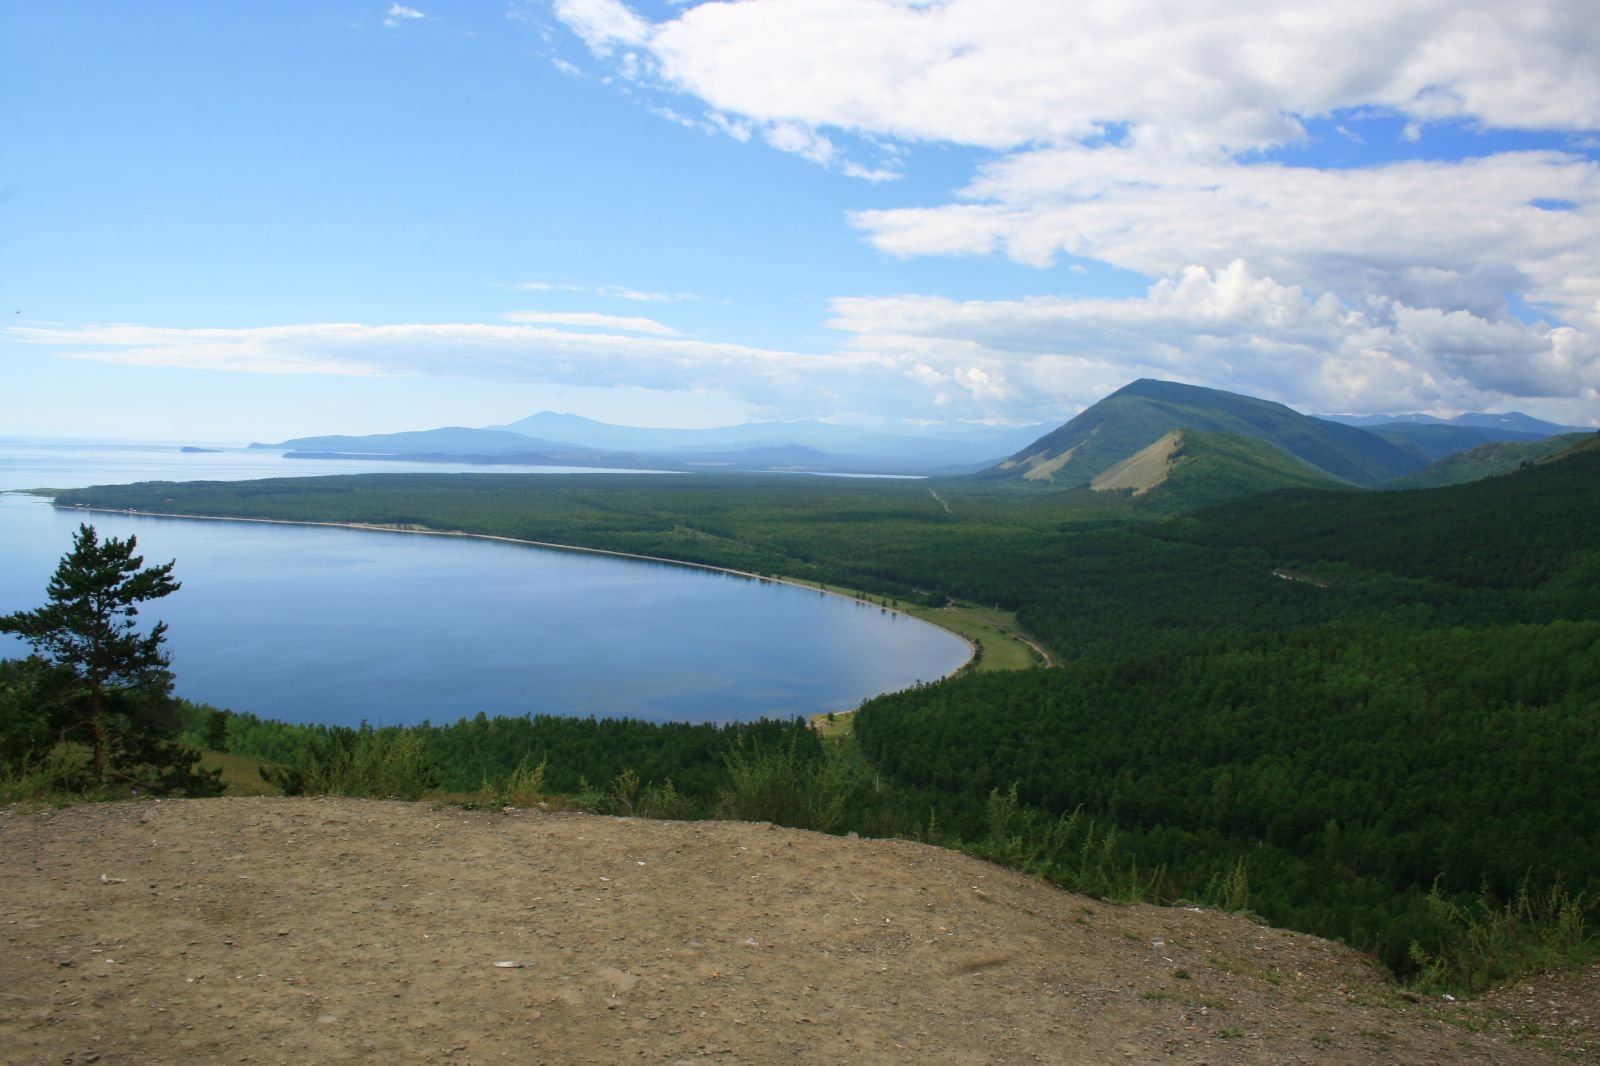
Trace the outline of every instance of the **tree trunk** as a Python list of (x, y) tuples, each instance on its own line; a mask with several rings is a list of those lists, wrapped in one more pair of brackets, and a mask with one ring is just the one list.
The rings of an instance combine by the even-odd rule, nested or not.
[(93, 736), (93, 778), (96, 786), (103, 785), (104, 779), (106, 742), (101, 693), (98, 689), (92, 689), (89, 696), (90, 710), (90, 725)]

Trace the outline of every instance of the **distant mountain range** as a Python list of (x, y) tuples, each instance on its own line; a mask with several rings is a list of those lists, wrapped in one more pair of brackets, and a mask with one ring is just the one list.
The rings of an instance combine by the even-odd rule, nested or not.
[(1320, 419), (1365, 428), (1394, 425), (1398, 423), (1463, 427), (1483, 430), (1509, 432), (1540, 438), (1575, 432), (1590, 432), (1583, 427), (1561, 425), (1537, 419), (1519, 412), (1496, 413), (1467, 413), (1448, 419), (1417, 413), (1390, 415), (1368, 415), (1324, 414), (1313, 416)]
[(1105, 492), (1122, 491), (1188, 505), (1279, 488), (1319, 485), (1370, 488), (1398, 488), (1450, 484), (1492, 475), (1553, 454), (1594, 434), (1554, 437), (1568, 428), (1518, 415), (1474, 415), (1446, 422), (1417, 415), (1401, 421), (1375, 420), (1365, 426), (1303, 415), (1283, 405), (1223, 391), (1144, 378), (1124, 387), (978, 476), (983, 479)]
[(1097, 493), (1120, 492), (1183, 506), (1278, 488), (1313, 486), (1408, 489), (1483, 478), (1556, 453), (1586, 432), (1517, 414), (1467, 414), (1446, 421), (1425, 415), (1312, 417), (1254, 396), (1143, 378), (1108, 396), (1057, 428), (962, 426), (887, 431), (809, 421), (754, 423), (708, 429), (662, 429), (613, 425), (569, 414), (542, 412), (506, 425), (479, 428), (455, 427), (365, 436), (327, 435), (250, 446), (280, 450), (297, 459), (363, 457), (401, 460), (684, 471), (767, 471), (960, 476)]
[(927, 431), (909, 429), (892, 432), (816, 422), (758, 423), (708, 429), (656, 429), (612, 425), (572, 415), (543, 412), (507, 425), (482, 428), (457, 427), (364, 436), (332, 435), (295, 438), (274, 444), (254, 443), (251, 448), (283, 450), (289, 458), (379, 457), (400, 460), (690, 471), (721, 470), (947, 475), (979, 471), (1038, 435), (1045, 427), (946, 426)]

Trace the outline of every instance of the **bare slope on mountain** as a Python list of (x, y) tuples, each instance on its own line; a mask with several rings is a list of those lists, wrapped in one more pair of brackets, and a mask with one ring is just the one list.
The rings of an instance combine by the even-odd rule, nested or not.
[(0, 959), (0, 1059), (9, 1062), (211, 1062), (892, 1063), (913, 1062), (1548, 1063), (1595, 1047), (1594, 974), (1518, 986), (1488, 1006), (1403, 997), (1352, 950), (1198, 909), (1106, 905), (964, 856), (917, 844), (835, 838), (759, 824), (664, 822), (332, 799), (231, 799), (85, 806), (40, 813), (0, 812), (0, 908), (7, 944)]
[(1172, 431), (1180, 429), (1232, 434), (1263, 441), (1345, 482), (1366, 486), (1419, 469), (1426, 461), (1367, 431), (1300, 415), (1284, 405), (1212, 389), (1144, 379), (1124, 387), (982, 475), (989, 478), (1047, 482), (1061, 488), (1084, 485), (1115, 464), (1139, 452)]
[(1131, 490), (1134, 496), (1141, 496), (1167, 481), (1172, 469), (1174, 455), (1185, 443), (1184, 431), (1174, 430), (1140, 451), (1106, 469), (1091, 481), (1091, 488), (1096, 491)]
[(1174, 430), (1146, 448), (1098, 474), (1089, 485), (1096, 492), (1129, 491), (1134, 498), (1144, 498), (1163, 505), (1187, 508), (1282, 488), (1326, 488), (1344, 485), (1324, 472), (1259, 440), (1232, 434), (1203, 433), (1191, 430)]

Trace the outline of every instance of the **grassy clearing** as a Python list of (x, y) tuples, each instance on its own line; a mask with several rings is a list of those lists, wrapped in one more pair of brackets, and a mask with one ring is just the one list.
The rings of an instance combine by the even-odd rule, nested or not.
[(222, 769), (222, 782), (226, 787), (226, 796), (242, 796), (281, 795), (281, 790), (268, 783), (261, 775), (260, 768), (266, 764), (261, 760), (234, 754), (205, 750), (202, 754), (200, 765), (203, 770)]
[(839, 739), (852, 735), (854, 727), (854, 710), (843, 712), (830, 712), (811, 716), (809, 720), (812, 728), (822, 737), (830, 739)]
[[(907, 614), (953, 632), (974, 644), (980, 651), (971, 668), (978, 672), (992, 672), (1026, 670), (1048, 665), (1039, 651), (1017, 635), (1015, 614), (995, 608), (983, 608), (967, 604), (938, 608), (891, 602), (891, 606)], [(812, 715), (809, 720), (812, 727), (824, 738), (837, 739), (853, 735), (854, 711)]]
[(907, 605), (900, 608), (913, 616), (940, 626), (976, 644), (982, 652), (974, 668), (977, 672), (1025, 670), (1043, 665), (1039, 652), (1018, 636), (1015, 614), (994, 608), (983, 608), (967, 604), (959, 604), (954, 606), (937, 608)]
[(1018, 635), (1018, 625), (1014, 612), (962, 602), (936, 608), (884, 597), (878, 597), (817, 581), (785, 577), (777, 577), (786, 583), (859, 599), (866, 603), (890, 608), (943, 628), (975, 644), (981, 650), (973, 669), (978, 672), (990, 672), (1024, 670), (1051, 665), (1035, 647)]

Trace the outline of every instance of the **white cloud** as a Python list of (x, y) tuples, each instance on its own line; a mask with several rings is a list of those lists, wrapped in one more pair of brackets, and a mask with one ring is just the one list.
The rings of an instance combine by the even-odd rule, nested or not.
[(851, 409), (849, 394), (865, 391), (851, 381), (880, 362), (869, 355), (814, 356), (671, 336), (556, 328), (547, 321), (537, 325), (457, 323), (376, 325), (331, 323), (232, 329), (180, 329), (127, 324), (77, 327), (9, 327), (0, 336), (17, 344), (46, 347), (59, 357), (129, 366), (280, 375), (400, 376), (423, 375), (463, 379), (502, 380), (604, 388), (641, 388), (667, 391), (700, 390), (743, 397), (755, 405), (816, 415)]
[(768, 143), (779, 150), (799, 155), (815, 163), (826, 165), (833, 161), (837, 150), (828, 138), (814, 131), (811, 127), (796, 122), (778, 122), (767, 127), (762, 134)]
[[(1275, 286), (1317, 293), (1361, 318), (1360, 324), (1307, 346), (1270, 322), (1227, 357), (1267, 375), (1260, 352), (1329, 362), (1294, 376), (1328, 395), (1371, 395), (1403, 385), (1396, 368), (1410, 367), (1416, 394), (1532, 395), (1586, 381), (1584, 356), (1557, 356), (1563, 322), (1582, 353), (1600, 321), (1600, 164), (1582, 154), (1600, 123), (1600, 27), (1589, 0), (1533, 0), (1533, 8), (1489, 0), (1293, 0), (1268, 6), (1237, 0), (1198, 5), (1168, 0), (1042, 5), (1030, 0), (753, 0), (700, 4), (652, 22), (616, 0), (595, 0), (557, 13), (601, 57), (626, 50), (636, 81), (699, 103), (722, 126), (755, 132), (773, 147), (873, 181), (899, 175), (907, 143), (943, 142), (989, 150), (991, 161), (945, 203), (855, 212), (850, 219), (879, 250), (898, 256), (1003, 254), (1020, 263), (1049, 268), (1064, 256), (1109, 264), (1159, 281), (1139, 307), (1153, 308), (1183, 287), (1191, 266), (1231, 283), (1236, 260)], [(1394, 163), (1330, 170), (1263, 162), (1260, 151), (1304, 143), (1308, 121), (1329, 117), (1354, 152), (1364, 141), (1354, 122), (1396, 117), (1406, 141), (1423, 139), (1431, 126), (1566, 132), (1569, 150), (1494, 152), (1487, 139), (1480, 158)], [(1156, 335), (1140, 352), (1173, 353), (1171, 371), (1198, 373), (1219, 345)], [(1465, 345), (1469, 336), (1507, 345), (1500, 355), (1428, 355), (1448, 336)], [(928, 362), (947, 379), (947, 397), (982, 393)], [(1061, 395), (1044, 377), (1026, 385), (985, 370), (990, 390), (1002, 379)], [(889, 156), (893, 165), (866, 166), (855, 157), (863, 147)], [(1570, 211), (1540, 210), (1535, 200), (1570, 203)], [(1545, 355), (1535, 359), (1518, 345), (1532, 337)], [(1556, 323), (1523, 324), (1526, 307)], [(1499, 383), (1484, 364), (1504, 361)]]
[(420, 10), (402, 5), (398, 3), (391, 3), (385, 14), (384, 26), (394, 28), (411, 21), (426, 19), (426, 15)]
[(592, 286), (569, 283), (530, 281), (502, 287), (526, 291), (588, 293), (637, 302), (685, 302), (700, 299), (693, 294), (643, 290), (617, 285)]
[(625, 49), (647, 58), (651, 75), (723, 112), (761, 123), (799, 122), (808, 126), (1007, 149), (1081, 139), (1112, 122), (1159, 130), (1188, 144), (1237, 150), (1284, 142), (1300, 136), (1299, 117), (1361, 106), (1378, 106), (1423, 122), (1460, 118), (1498, 127), (1588, 131), (1600, 126), (1600, 24), (1586, 0), (1535, 0), (1534, 9), (1492, 0), (1368, 0), (1336, 5), (1304, 0), (1268, 6), (1237, 0), (1198, 5), (1170, 0), (1041, 5), (1031, 0), (762, 0), (701, 4), (654, 23), (616, 0), (557, 0), (556, 13), (599, 56)]
[(1044, 297), (1007, 301), (957, 301), (935, 297), (845, 298), (834, 301), (832, 326), (852, 334), (846, 348), (917, 368), (910, 376), (925, 388), (951, 397), (966, 392), (975, 405), (1003, 398), (1008, 415), (1047, 418), (1085, 406), (1136, 376), (1160, 377), (1265, 396), (1305, 409), (1355, 411), (1502, 409), (1595, 394), (1600, 388), (1600, 341), (1592, 331), (1479, 317), (1467, 311), (1446, 312), (1380, 300), (1351, 308), (1329, 292), (1312, 293), (1262, 275), (1238, 260), (1215, 273), (1195, 266), (1156, 282), (1141, 299)]
[[(1411, 162), (1362, 169), (1330, 170), (1173, 157), (1132, 148), (1089, 149), (1076, 146), (1019, 153), (985, 168), (963, 193), (970, 202), (937, 207), (860, 212), (851, 217), (879, 248), (896, 255), (983, 254), (1002, 248), (1017, 261), (1044, 266), (1062, 254), (1098, 259), (1152, 276), (1164, 276), (1195, 262), (1215, 268), (1242, 257), (1273, 276), (1359, 298), (1369, 291), (1397, 295), (1424, 275), (1431, 278), (1432, 297), (1447, 309), (1501, 305), (1511, 290), (1564, 314), (1575, 314), (1600, 299), (1600, 261), (1591, 252), (1600, 242), (1600, 164), (1560, 152), (1517, 152), (1453, 163)], [(1570, 201), (1574, 211), (1547, 211), (1533, 205), (1535, 199)]]
[(555, 14), (598, 55), (609, 56), (617, 49), (645, 44), (650, 34), (650, 24), (617, 0), (555, 0)]
[(129, 365), (280, 374), (425, 375), (585, 386), (718, 391), (786, 417), (877, 415), (938, 411), (941, 418), (1059, 422), (1136, 376), (1159, 377), (1265, 396), (1308, 410), (1371, 411), (1524, 409), (1587, 422), (1582, 406), (1600, 396), (1600, 330), (1486, 318), (1378, 298), (1351, 304), (1333, 294), (1283, 283), (1238, 261), (1218, 270), (1187, 266), (1133, 298), (1038, 297), (1003, 301), (963, 301), (921, 296), (837, 298), (829, 325), (847, 335), (837, 350), (819, 355), (682, 338), (651, 320), (589, 314), (513, 313), (508, 324), (327, 324), (227, 330), (189, 330), (134, 326), (9, 328), (3, 335), (68, 357)]
[(678, 331), (649, 318), (616, 316), (597, 313), (514, 311), (501, 316), (504, 320), (515, 323), (538, 325), (549, 325), (611, 329), (662, 336), (678, 336)]

